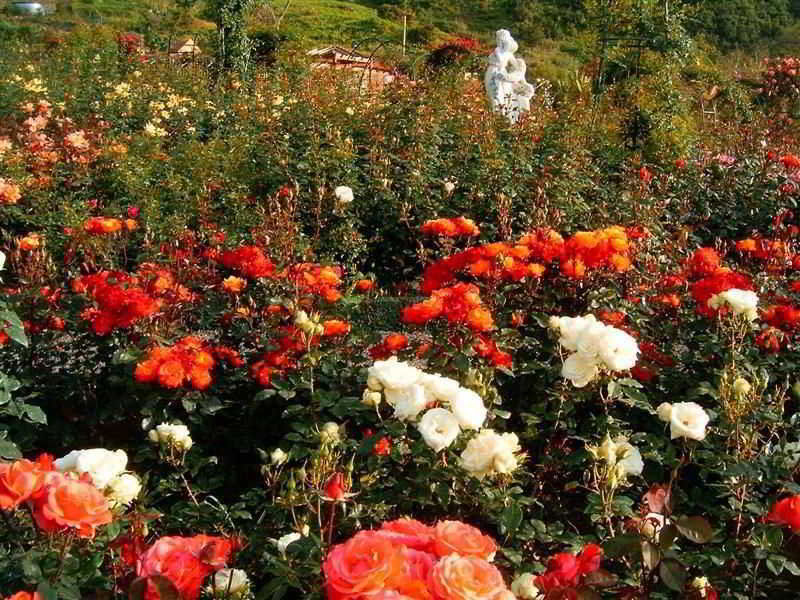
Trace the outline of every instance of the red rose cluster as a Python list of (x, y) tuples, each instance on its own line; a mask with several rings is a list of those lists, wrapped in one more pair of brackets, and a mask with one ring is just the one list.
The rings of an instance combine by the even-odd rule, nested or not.
[(250, 279), (268, 278), (275, 276), (275, 266), (259, 247), (255, 246), (241, 246), (235, 249), (222, 252), (219, 258), (219, 262), (224, 266), (241, 274)]
[(546, 572), (535, 579), (536, 586), (546, 596), (550, 598), (550, 594), (557, 594), (552, 597), (566, 598), (573, 597), (568, 594), (581, 585), (582, 581), (585, 576), (598, 570), (603, 557), (603, 551), (601, 547), (594, 544), (587, 544), (578, 556), (567, 553), (559, 553), (551, 557), (548, 562)]
[(434, 526), (429, 526), (412, 519), (401, 519), (384, 523), (379, 530), (362, 531), (346, 542), (333, 547), (323, 563), (327, 600), (354, 600), (403, 598), (410, 600), (462, 600), (466, 598), (479, 598), (487, 600), (510, 600), (515, 597), (508, 589), (499, 570), (491, 564), (496, 548), (495, 542), (475, 528), (459, 521), (441, 521)]
[(142, 383), (156, 383), (165, 388), (174, 389), (186, 384), (197, 390), (206, 390), (212, 382), (211, 371), (214, 367), (215, 363), (211, 348), (202, 340), (194, 336), (187, 336), (171, 347), (158, 347), (151, 349), (148, 353), (147, 359), (137, 364), (134, 376), (136, 380)]
[[(168, 579), (174, 586), (182, 600), (196, 600), (199, 596), (204, 582), (209, 575), (224, 568), (234, 552), (240, 548), (241, 544), (238, 539), (204, 535), (197, 535), (190, 537), (163, 537), (158, 540), (140, 556), (136, 557), (135, 564), (137, 575), (146, 578), (159, 576)], [(148, 579), (145, 600), (159, 600), (160, 596), (156, 584)]]
[(684, 277), (691, 282), (690, 294), (696, 303), (696, 311), (702, 315), (713, 318), (718, 314), (718, 310), (710, 307), (707, 302), (714, 296), (730, 289), (753, 290), (752, 280), (747, 276), (722, 266), (720, 255), (713, 248), (703, 247), (695, 251), (685, 264)]
[(42, 531), (49, 533), (57, 533), (73, 530), (81, 538), (94, 538), (97, 527), (111, 523), (112, 517), (107, 500), (100, 490), (95, 487), (88, 476), (83, 476), (79, 479), (53, 469), (52, 456), (43, 455), (35, 461), (23, 459), (10, 463), (0, 463), (0, 510), (13, 510), (26, 502), (31, 511), (35, 522)]
[(115, 329), (128, 328), (136, 322), (153, 314), (159, 310), (161, 303), (137, 285), (137, 279), (125, 273), (114, 271), (102, 271), (95, 274), (80, 277), (72, 281), (72, 290), (77, 293), (89, 294), (97, 306), (87, 309), (82, 316), (89, 321), (94, 332), (99, 335), (106, 335)]

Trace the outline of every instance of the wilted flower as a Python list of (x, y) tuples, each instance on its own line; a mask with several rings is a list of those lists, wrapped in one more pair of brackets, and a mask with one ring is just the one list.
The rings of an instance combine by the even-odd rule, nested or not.
[(326, 422), (320, 430), (320, 439), (323, 444), (335, 444), (339, 442), (340, 438), (340, 428), (338, 424), (334, 422)]

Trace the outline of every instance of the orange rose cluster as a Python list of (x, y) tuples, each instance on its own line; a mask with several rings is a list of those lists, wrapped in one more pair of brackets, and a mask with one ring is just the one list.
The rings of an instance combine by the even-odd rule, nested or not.
[(94, 332), (99, 335), (106, 335), (115, 329), (129, 328), (136, 322), (157, 312), (162, 303), (138, 286), (138, 279), (125, 273), (114, 271), (104, 271), (80, 277), (72, 281), (72, 290), (77, 293), (89, 294), (97, 306), (84, 311), (82, 316), (89, 321)]
[(627, 230), (620, 226), (613, 226), (602, 230), (577, 232), (565, 242), (563, 255), (561, 261), (561, 273), (572, 279), (581, 279), (586, 275), (587, 270), (598, 269), (608, 269), (619, 273), (628, 271), (632, 264), (630, 255), (631, 245)]
[(31, 510), (35, 523), (43, 532), (54, 533), (73, 531), (81, 538), (93, 538), (98, 527), (112, 522), (112, 514), (106, 497), (85, 476), (79, 479), (67, 474), (54, 470), (52, 456), (43, 455), (35, 461), (23, 459), (10, 463), (0, 463), (0, 510), (13, 510), (25, 503)]
[(626, 272), (632, 265), (633, 239), (647, 235), (644, 230), (615, 226), (604, 229), (577, 233), (565, 241), (559, 233), (549, 228), (540, 228), (521, 237), (515, 244), (496, 242), (468, 249), (433, 263), (427, 267), (423, 276), (422, 291), (429, 294), (455, 280), (459, 272), (481, 279), (517, 282), (527, 279), (538, 279), (545, 274), (547, 266), (554, 261), (559, 261), (561, 274), (573, 279), (582, 279), (592, 270), (607, 269), (616, 272)]
[(356, 600), (402, 598), (413, 600), (462, 600), (466, 598), (479, 598), (487, 600), (512, 600), (514, 596), (507, 587), (499, 570), (491, 562), (496, 551), (496, 543), (474, 527), (459, 521), (441, 521), (432, 527), (412, 519), (406, 518), (384, 523), (379, 530), (361, 531), (349, 540), (332, 548), (323, 565), (327, 600)]
[(125, 222), (118, 218), (102, 217), (90, 217), (83, 225), (84, 231), (92, 235), (109, 235), (121, 231), (123, 228), (131, 230), (136, 228), (136, 222), (130, 219), (131, 223)]
[(456, 218), (443, 218), (426, 221), (421, 228), (422, 234), (453, 238), (456, 237), (469, 237), (478, 236), (481, 232), (473, 220), (461, 216)]
[(275, 266), (259, 247), (255, 246), (241, 246), (236, 249), (225, 251), (219, 256), (219, 262), (227, 268), (238, 272), (244, 276), (251, 279), (267, 278), (275, 276)]
[(156, 383), (162, 387), (170, 389), (175, 389), (185, 384), (196, 390), (205, 390), (212, 384), (211, 371), (214, 367), (215, 363), (211, 348), (202, 340), (194, 336), (187, 336), (170, 347), (157, 347), (150, 350), (146, 359), (137, 364), (134, 376), (136, 380), (142, 383)]
[(479, 290), (474, 284), (459, 283), (451, 287), (447, 287), (434, 291), (430, 298), (423, 301), (404, 308), (402, 317), (404, 322), (411, 324), (423, 324), (440, 317), (445, 317), (450, 325), (465, 325), (473, 331), (478, 332), (485, 332), (491, 330), (494, 326), (492, 314), (482, 303)]
[[(263, 387), (270, 386), (272, 375), (277, 372), (282, 372), (296, 368), (298, 358), (302, 356), (308, 349), (309, 345), (314, 346), (319, 344), (319, 336), (313, 336), (309, 338), (307, 334), (294, 325), (284, 325), (279, 330), (280, 334), (275, 341), (277, 348), (265, 353), (255, 362), (250, 367), (250, 376)], [(329, 324), (329, 331), (340, 329), (341, 325), (333, 326)]]
[(338, 301), (342, 295), (338, 288), (341, 284), (342, 269), (337, 266), (326, 266), (310, 263), (297, 263), (287, 268), (286, 277), (296, 286), (299, 293), (318, 296), (331, 303)]
[(137, 576), (147, 578), (147, 587), (144, 596), (145, 600), (157, 600), (161, 598), (157, 584), (150, 578), (163, 577), (170, 581), (174, 586), (182, 600), (195, 600), (199, 597), (204, 582), (209, 575), (224, 568), (234, 552), (240, 548), (241, 542), (234, 538), (203, 535), (197, 535), (190, 537), (161, 537), (135, 561)]

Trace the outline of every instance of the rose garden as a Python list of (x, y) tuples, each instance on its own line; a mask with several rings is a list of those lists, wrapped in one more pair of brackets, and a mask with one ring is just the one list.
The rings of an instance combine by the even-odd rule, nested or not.
[(316, 72), (290, 53), (268, 68), (182, 66), (145, 56), (127, 37), (88, 30), (3, 43), (0, 65), (0, 511), (0, 597), (15, 599), (270, 599), (389, 600), (790, 599), (800, 590), (800, 373), (800, 156), (793, 113), (800, 91), (800, 62), (792, 57), (768, 58), (748, 74), (758, 85), (729, 87), (713, 118), (690, 116), (696, 104), (669, 49), (649, 48), (635, 78), (558, 89), (528, 74), (511, 35), (448, 65), (399, 76), (379, 90), (367, 90), (344, 71)]

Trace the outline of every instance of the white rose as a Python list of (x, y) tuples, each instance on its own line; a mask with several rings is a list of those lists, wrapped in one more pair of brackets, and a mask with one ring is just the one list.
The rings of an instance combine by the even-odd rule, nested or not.
[(551, 327), (558, 330), (561, 334), (559, 342), (566, 350), (573, 351), (577, 351), (579, 342), (585, 329), (597, 323), (596, 318), (592, 315), (588, 315), (584, 317), (561, 317), (551, 318), (550, 323)]
[[(382, 387), (390, 389), (403, 388), (418, 382), (423, 374), (420, 370), (405, 362), (398, 361), (397, 357), (394, 356), (384, 361), (376, 361), (368, 371), (368, 386), (371, 378), (373, 383), (379, 383)], [(376, 391), (374, 387), (370, 384), (370, 388)]]
[(461, 466), (474, 476), (480, 479), (493, 473), (510, 473), (516, 468), (518, 463), (515, 453), (520, 450), (517, 436), (511, 433), (499, 434), (490, 429), (484, 429), (469, 441), (461, 456)]
[(616, 458), (618, 467), (622, 468), (620, 475), (625, 476), (633, 475), (636, 476), (641, 475), (644, 466), (642, 457), (640, 451), (625, 438), (621, 436), (615, 440), (616, 446)]
[(354, 196), (353, 190), (347, 186), (339, 186), (335, 188), (334, 193), (338, 201), (342, 204), (349, 204), (353, 202)]
[(729, 306), (734, 314), (743, 316), (751, 321), (755, 320), (758, 316), (757, 307), (759, 299), (755, 292), (742, 290), (733, 288), (713, 296), (707, 301), (708, 306), (714, 309), (718, 309), (725, 305)]
[(451, 181), (446, 181), (444, 184), (444, 189), (447, 194), (452, 194), (456, 186), (454, 185), (456, 184)]
[(282, 555), (285, 554), (287, 548), (291, 544), (297, 541), (303, 537), (300, 533), (295, 532), (283, 536), (275, 541), (275, 543), (279, 551)]
[(671, 439), (682, 437), (699, 441), (704, 439), (706, 435), (706, 427), (710, 419), (709, 415), (697, 404), (692, 402), (676, 403), (672, 407), (670, 422)]
[(243, 570), (226, 568), (220, 570), (215, 573), (212, 579), (211, 588), (212, 593), (216, 596), (224, 597), (228, 594), (234, 597), (242, 597), (249, 592), (250, 582), (248, 576)]
[(565, 379), (569, 379), (575, 387), (580, 388), (584, 387), (598, 375), (599, 369), (595, 357), (580, 352), (576, 352), (568, 357), (564, 362), (562, 369), (562, 375)]
[(450, 403), (461, 388), (459, 383), (452, 379), (436, 374), (423, 374), (420, 380), (420, 382), (425, 388), (432, 400), (434, 400), (446, 403)]
[(401, 420), (411, 420), (416, 419), (420, 412), (425, 409), (428, 403), (428, 399), (425, 392), (425, 388), (419, 384), (413, 384), (403, 388), (387, 388), (384, 393), (388, 403), (394, 407), (394, 416)]
[(598, 354), (609, 370), (614, 371), (621, 371), (629, 369), (635, 366), (639, 352), (639, 348), (635, 339), (624, 331), (611, 327), (606, 327), (600, 338)]
[(111, 451), (100, 448), (83, 450), (75, 450), (54, 462), (55, 468), (60, 471), (73, 471), (81, 474), (88, 473), (96, 487), (101, 490), (105, 489), (114, 478), (124, 472), (127, 466), (128, 459), (127, 455), (123, 450)]
[(185, 425), (177, 425), (162, 423), (148, 433), (151, 441), (175, 447), (177, 450), (187, 451), (192, 447), (193, 442), (188, 429)]
[(659, 405), (656, 410), (658, 417), (661, 421), (668, 422), (671, 420), (671, 416), (673, 407), (671, 403), (664, 402)]
[(320, 431), (320, 438), (323, 443), (337, 443), (340, 439), (340, 428), (338, 424), (334, 422), (327, 422), (322, 427)]
[(362, 397), (361, 403), (367, 406), (376, 407), (381, 403), (382, 397), (381, 393), (378, 391), (373, 391), (369, 388), (364, 390)]
[(593, 321), (595, 322), (588, 322), (580, 331), (577, 343), (577, 351), (589, 355), (598, 356), (603, 348), (606, 344), (605, 337), (610, 334), (609, 327), (601, 322)]
[(535, 600), (541, 597), (540, 591), (535, 583), (536, 576), (530, 573), (523, 573), (512, 582), (511, 587), (511, 591), (521, 600)]
[(433, 452), (438, 452), (451, 445), (460, 432), (459, 423), (455, 416), (448, 410), (441, 408), (433, 408), (425, 413), (418, 424), (418, 429), (427, 445), (435, 451)]
[(280, 448), (276, 448), (270, 455), (270, 460), (273, 465), (279, 466), (285, 463), (288, 459), (288, 455)]
[(462, 387), (451, 401), (451, 409), (459, 424), (464, 429), (468, 429), (479, 430), (483, 425), (487, 416), (487, 409), (484, 405), (482, 399), (476, 392)]
[(111, 507), (122, 506), (126, 506), (135, 500), (138, 496), (142, 488), (140, 480), (135, 475), (128, 473), (123, 473), (114, 478), (108, 485), (105, 493), (110, 502)]

